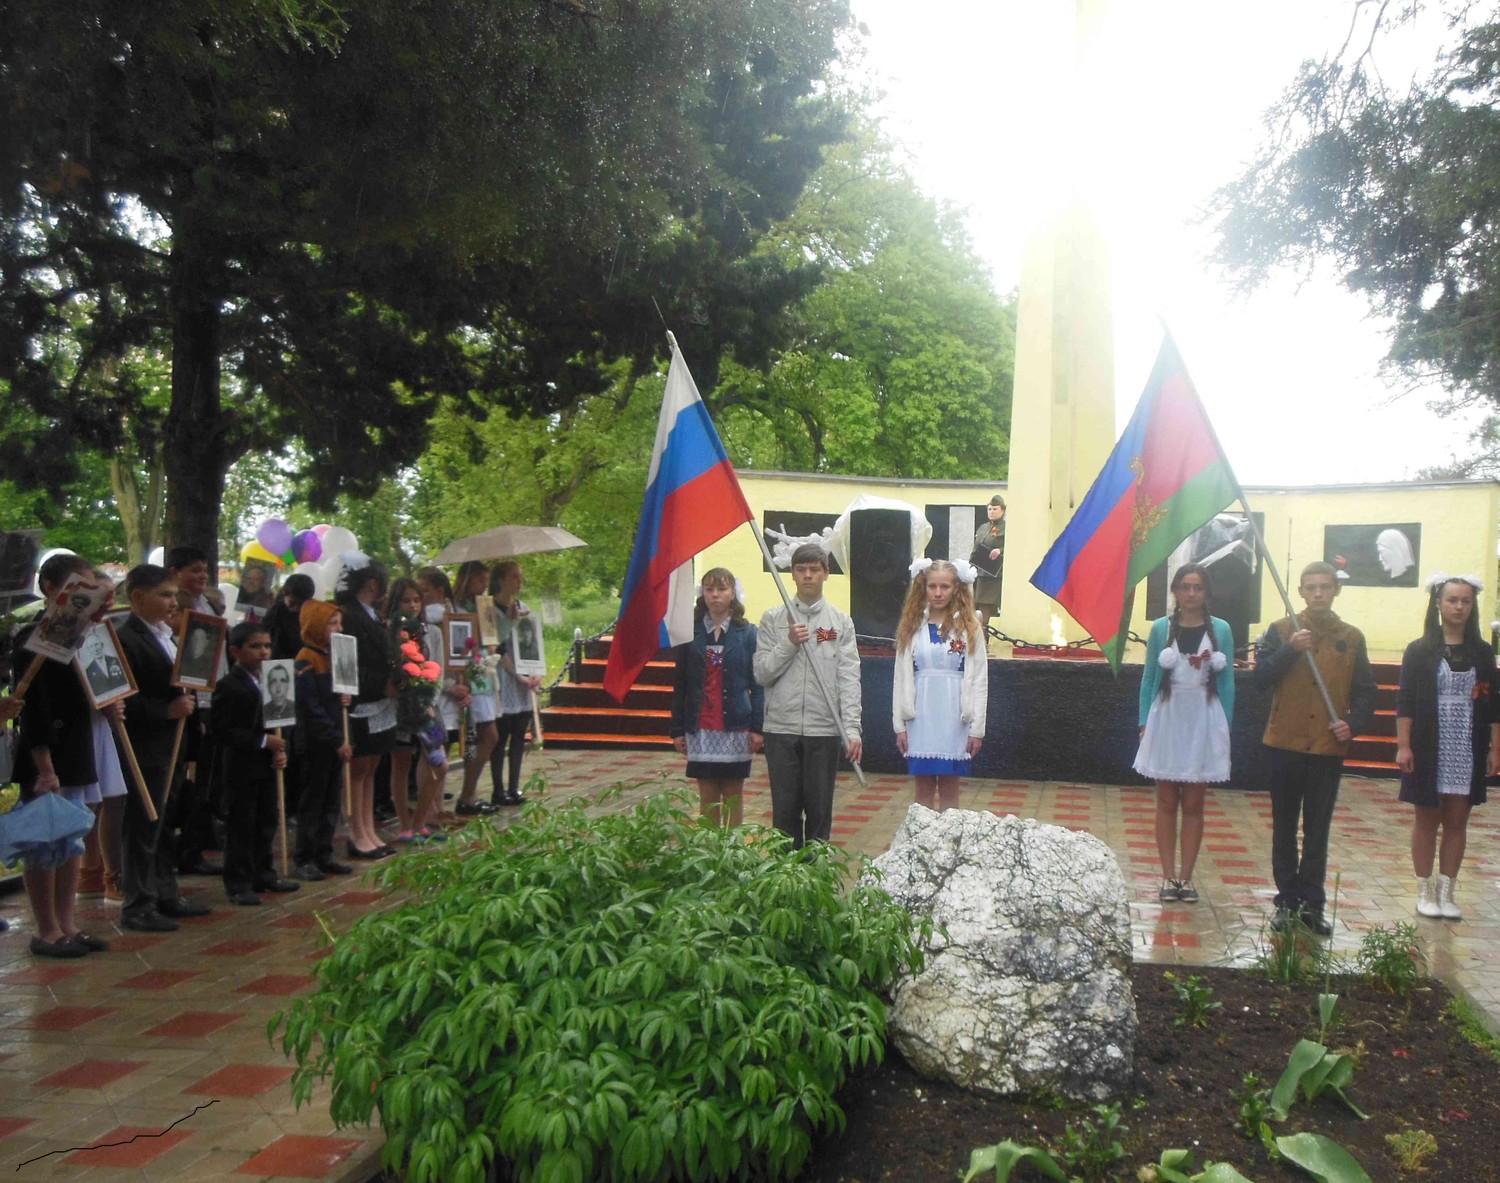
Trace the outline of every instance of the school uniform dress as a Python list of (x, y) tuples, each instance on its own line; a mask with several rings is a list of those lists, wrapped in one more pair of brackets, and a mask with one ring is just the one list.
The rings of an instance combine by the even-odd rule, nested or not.
[(893, 687), (893, 730), (907, 735), (906, 763), (910, 776), (968, 776), (972, 764), (967, 745), (970, 738), (983, 738), (986, 728), (988, 667), (979, 635), (963, 636), (955, 631), (945, 636), (925, 613), (908, 646), (898, 649)]
[[(17, 724), (19, 730), (13, 776), (25, 800), (31, 800), (38, 771), (32, 756), (33, 750), (46, 748), (60, 784), (57, 794), (83, 807), (101, 801), (93, 734), (94, 711), (79, 676), (76, 661), (60, 662), (46, 660), (28, 689), (26, 704)], [(30, 655), (20, 648), (33, 629), (24, 629), (16, 638), (16, 651), (27, 660), (16, 662), (15, 673), (17, 682), (29, 665)]]
[(678, 648), (674, 684), (671, 730), (672, 737), (684, 736), (688, 761), (685, 775), (692, 780), (745, 780), (751, 771), (750, 734), (761, 732), (764, 725), (764, 689), (755, 682), (753, 662), (758, 640), (757, 628), (744, 621), (731, 621), (716, 632), (707, 616), (700, 619), (693, 639)]
[(340, 605), (344, 633), (355, 637), (357, 644), (358, 676), (359, 693), (350, 712), (352, 746), (356, 757), (382, 756), (393, 750), (396, 740), (397, 718), (395, 698), (385, 696), (393, 665), (389, 634), (368, 606), (356, 600)]
[(1428, 808), (1437, 808), (1443, 796), (1465, 796), (1474, 805), (1483, 805), (1487, 798), (1485, 771), (1490, 744), (1491, 725), (1496, 719), (1496, 663), (1493, 649), (1481, 641), (1477, 648), (1464, 644), (1434, 650), (1421, 639), (1408, 646), (1403, 657), (1397, 711), (1398, 717), (1411, 719), (1412, 772), (1401, 775), (1400, 801)]
[[(1134, 765), (1135, 772), (1154, 780), (1191, 784), (1226, 783), (1230, 777), (1230, 721), (1234, 698), (1233, 673), (1229, 657), (1232, 640), (1227, 623), (1214, 617), (1205, 625), (1179, 628), (1175, 643), (1169, 646), (1170, 618), (1157, 620), (1148, 639), (1147, 668), (1152, 676), (1143, 675), (1141, 702), (1144, 729)], [(1217, 648), (1209, 641), (1208, 628), (1213, 627)], [(1163, 679), (1171, 684), (1165, 698), (1161, 692)]]

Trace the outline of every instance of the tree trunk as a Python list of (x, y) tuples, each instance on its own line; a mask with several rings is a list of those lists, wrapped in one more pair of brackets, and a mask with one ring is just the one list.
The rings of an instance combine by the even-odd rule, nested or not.
[(220, 287), (212, 278), (220, 272), (211, 248), (186, 225), (175, 225), (171, 268), (172, 338), (171, 405), (164, 424), (163, 457), (167, 506), (164, 543), (168, 546), (191, 545), (203, 549), (209, 557), (210, 583), (217, 583), (219, 519), (228, 460), (220, 378), (222, 316)]
[(118, 454), (110, 458), (109, 465), (110, 482), (118, 514), (125, 537), (127, 561), (129, 565), (134, 566), (144, 561), (149, 548), (144, 537), (144, 515), (132, 465), (126, 455)]

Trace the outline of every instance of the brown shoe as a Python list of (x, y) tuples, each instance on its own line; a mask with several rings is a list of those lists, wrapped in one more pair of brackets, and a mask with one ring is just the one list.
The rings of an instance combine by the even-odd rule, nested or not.
[(120, 885), (120, 876), (118, 872), (105, 872), (104, 879), (103, 899), (106, 904), (123, 905), (123, 895)]
[(104, 871), (102, 865), (81, 866), (77, 882), (76, 896), (81, 899), (87, 899), (100, 898), (104, 893)]

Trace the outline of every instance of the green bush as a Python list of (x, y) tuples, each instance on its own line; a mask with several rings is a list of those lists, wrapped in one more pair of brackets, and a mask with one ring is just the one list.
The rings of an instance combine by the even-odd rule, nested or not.
[(1415, 923), (1399, 922), (1391, 927), (1376, 925), (1364, 934), (1356, 960), (1358, 967), (1372, 986), (1404, 998), (1424, 976), (1425, 958), (1421, 951)]
[(320, 988), (271, 1022), (298, 1065), (293, 1084), (299, 1104), (310, 1097), (316, 1079), (332, 1077), (331, 1116), (342, 1126), (378, 1116), (387, 1136), (385, 1162), (413, 1183), (481, 1183), (495, 1158), (514, 1163), (514, 1179), (550, 1183), (671, 1178), (789, 1177), (798, 1171), (817, 1129), (843, 1127), (834, 1095), (852, 1067), (882, 1058), (886, 1014), (878, 993), (919, 959), (913, 919), (880, 890), (855, 884), (853, 857), (821, 844), (795, 855), (780, 834), (701, 827), (675, 794), (652, 798), (628, 812), (591, 817), (582, 799), (554, 808), (529, 805), (522, 823), (503, 830), (477, 823), (453, 852), (412, 853), (379, 872), (386, 883), (409, 890), (410, 902), (359, 920), (319, 965)]

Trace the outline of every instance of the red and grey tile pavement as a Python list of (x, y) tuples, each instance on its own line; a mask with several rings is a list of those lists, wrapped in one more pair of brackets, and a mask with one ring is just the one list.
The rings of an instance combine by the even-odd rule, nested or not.
[[(111, 953), (51, 963), (28, 953), (29, 919), (18, 893), (0, 901), (13, 930), (0, 936), (0, 1068), (8, 1085), (0, 1096), (0, 1161), (17, 1179), (183, 1181), (316, 1179), (364, 1183), (377, 1169), (379, 1130), (334, 1128), (328, 1117), (326, 1085), (299, 1111), (291, 1100), (289, 1063), (265, 1036), (270, 1015), (312, 988), (320, 913), (335, 932), (386, 903), (385, 893), (335, 878), (250, 909), (223, 907), (167, 936), (116, 932), (117, 909), (84, 903), (84, 926), (114, 940)], [(1197, 883), (1203, 898), (1197, 905), (1158, 904), (1152, 792), (1147, 789), (973, 780), (964, 786), (964, 807), (1010, 813), (1092, 833), (1116, 850), (1130, 894), (1135, 957), (1149, 962), (1244, 965), (1257, 957), (1270, 909), (1269, 804), (1264, 794), (1210, 792)], [(1330, 868), (1342, 872), (1336, 949), (1350, 953), (1370, 926), (1414, 918), (1408, 849), (1409, 811), (1397, 803), (1391, 782), (1345, 779), (1331, 839)], [(1464, 922), (1416, 921), (1431, 967), (1495, 1018), (1500, 1017), (1500, 822), (1476, 810), (1459, 896)], [(622, 781), (632, 786), (608, 809), (624, 809), (647, 794), (684, 786), (680, 756), (649, 753), (544, 752), (529, 756), (529, 767), (546, 772), (553, 795), (590, 793)], [(845, 772), (837, 792), (834, 840), (871, 856), (884, 850), (913, 797), (908, 777), (871, 774), (864, 788)], [(746, 787), (746, 820), (769, 823), (770, 800), (762, 763)], [(211, 905), (222, 899), (216, 880), (190, 879), (185, 882)]]

